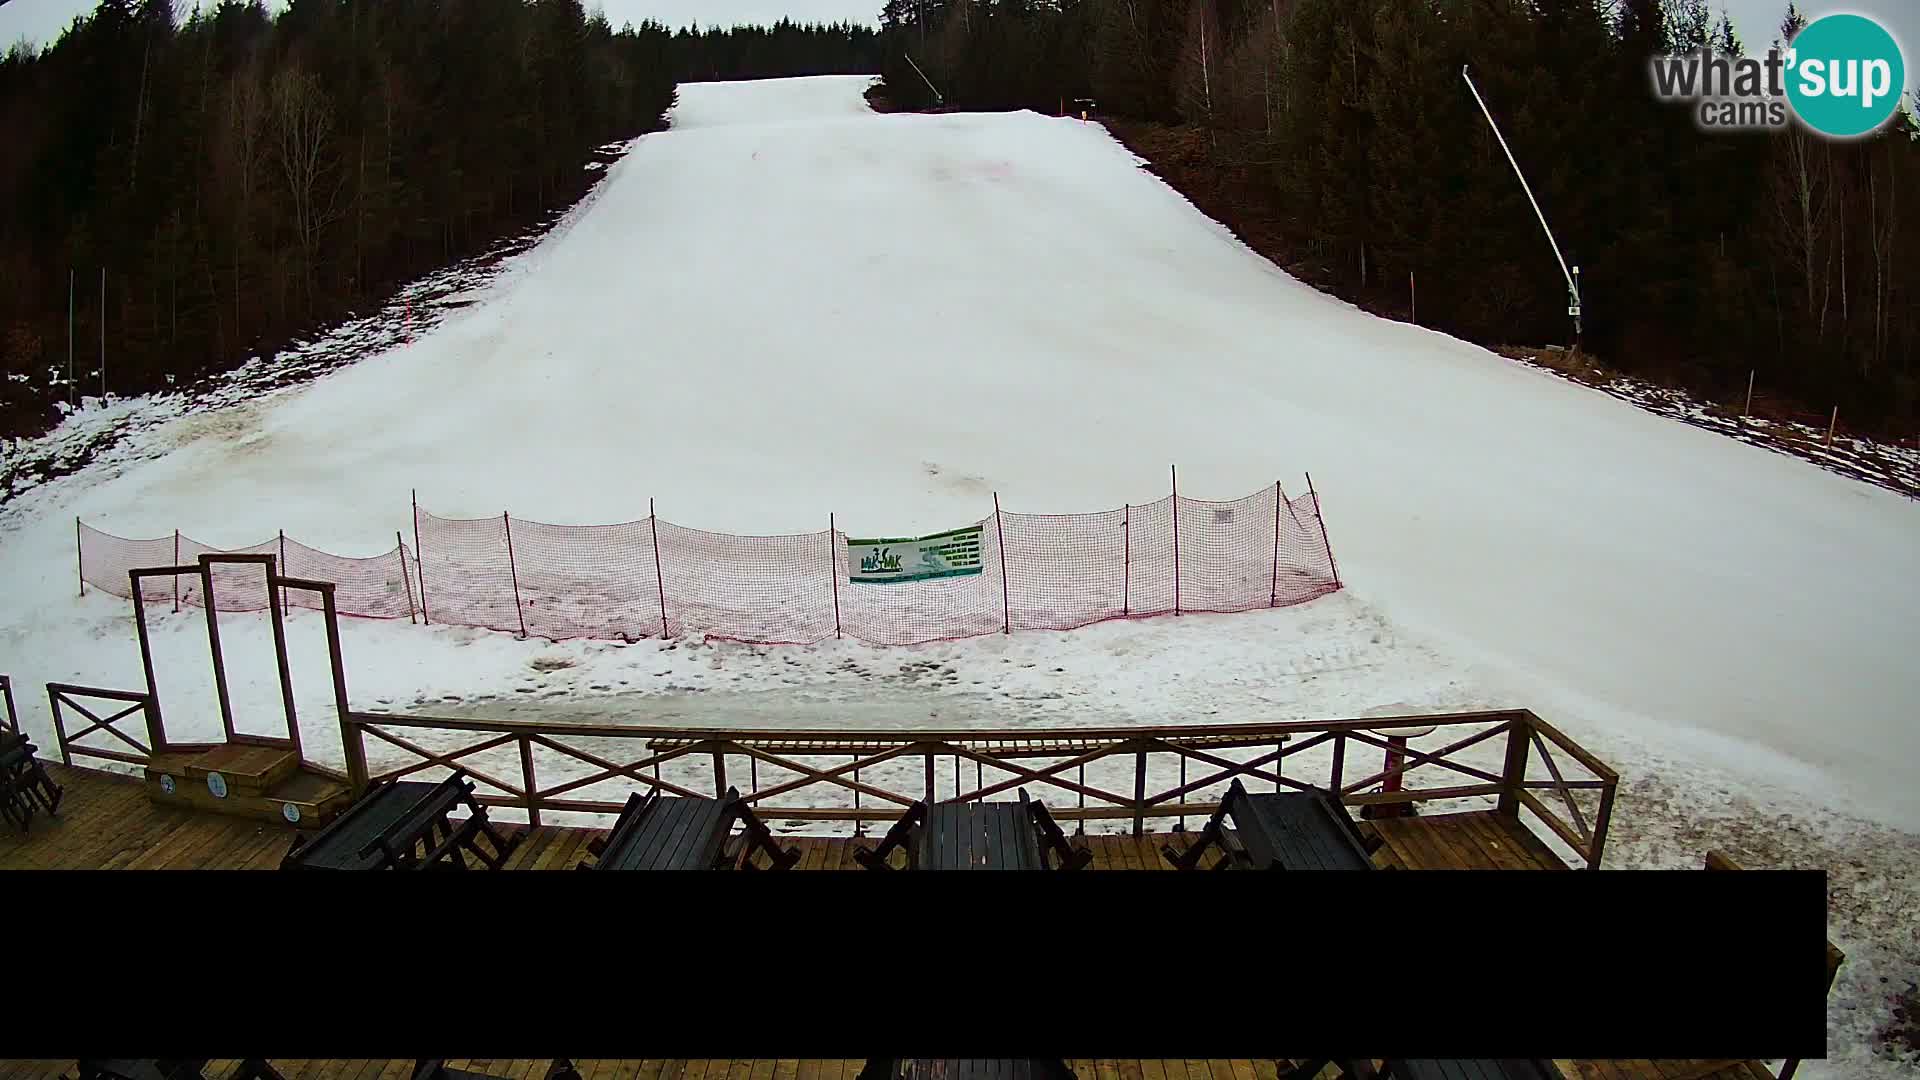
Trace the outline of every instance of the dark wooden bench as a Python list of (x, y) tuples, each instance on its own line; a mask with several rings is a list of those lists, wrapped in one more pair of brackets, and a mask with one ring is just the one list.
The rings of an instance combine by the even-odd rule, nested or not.
[[(501, 833), (488, 819), (484, 807), (473, 798), (474, 787), (461, 771), (438, 783), (392, 781), (373, 788), (332, 823), (313, 836), (298, 835), (282, 863), (282, 869), (373, 870), (384, 869), (468, 869), (465, 855), (470, 853), (489, 869), (500, 870), (525, 833)], [(451, 818), (452, 811), (464, 806), (469, 816), (456, 823)], [(483, 836), (489, 841), (491, 852), (478, 843)]]
[[(445, 1065), (445, 1059), (416, 1059), (411, 1080), (503, 1080), (495, 1075), (450, 1068)], [(546, 1080), (582, 1080), (569, 1059), (554, 1059), (545, 1074)]]
[(990, 869), (1014, 870), (1083, 869), (1092, 861), (1091, 850), (1073, 847), (1042, 802), (1033, 802), (1022, 788), (1017, 802), (916, 803), (892, 826), (877, 849), (856, 848), (854, 860), (866, 869), (887, 870), (892, 852), (904, 846), (908, 853), (908, 866), (920, 870)]
[(64, 790), (52, 781), (37, 757), (37, 749), (24, 734), (8, 730), (0, 730), (0, 814), (24, 832), (36, 809), (44, 809), (50, 816), (55, 815)]
[(856, 1080), (1074, 1080), (1075, 1074), (1060, 1059), (868, 1059)]
[[(670, 870), (759, 869), (755, 856), (765, 854), (770, 870), (789, 870), (801, 857), (798, 848), (779, 849), (772, 834), (734, 788), (730, 788), (723, 798), (661, 796), (658, 789), (631, 795), (610, 833), (589, 842), (587, 849), (594, 863), (581, 862), (579, 870)], [(730, 836), (735, 823), (745, 825), (737, 840)]]
[[(81, 1080), (204, 1080), (204, 1070), (211, 1059), (80, 1059), (76, 1062)], [(283, 1080), (282, 1075), (263, 1059), (244, 1059), (227, 1080)]]
[[(1164, 856), (1179, 870), (1196, 869), (1209, 848), (1219, 847), (1225, 856), (1213, 869), (1374, 870), (1371, 856), (1381, 843), (1378, 837), (1366, 837), (1333, 793), (1320, 790), (1251, 795), (1237, 778), (1193, 845), (1182, 853), (1169, 844), (1161, 849)], [(1230, 818), (1235, 830), (1230, 837), (1225, 828)]]
[[(1829, 940), (1825, 942), (1826, 948), (1826, 993), (1830, 993), (1846, 954)], [(1725, 853), (1718, 850), (1709, 850), (1704, 859), (1704, 868), (1711, 871), (1742, 870), (1741, 866)], [(1801, 1063), (1801, 1059), (1785, 1059), (1778, 1073), (1778, 1080), (1793, 1080)]]
[(1377, 1070), (1371, 1059), (1319, 1059), (1296, 1063), (1294, 1067), (1280, 1072), (1281, 1080), (1306, 1080), (1317, 1075), (1329, 1064), (1336, 1065), (1345, 1080), (1491, 1080), (1565, 1080), (1564, 1073), (1549, 1059), (1385, 1059)]

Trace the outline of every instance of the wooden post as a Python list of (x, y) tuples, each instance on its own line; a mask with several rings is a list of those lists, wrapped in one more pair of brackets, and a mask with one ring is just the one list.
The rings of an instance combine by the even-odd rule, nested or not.
[(421, 620), (424, 625), (431, 625), (424, 579), (424, 552), (420, 541), (419, 522), (419, 514), (417, 502), (417, 488), (412, 495), (413, 518), (414, 530), (416, 534), (416, 562), (419, 572)]
[(1306, 477), (1313, 503), (1316, 520), (1320, 527), (1323, 539), (1323, 545), (1328, 556), (1330, 569), (1336, 589), (1342, 586), (1337, 569), (1337, 565), (1331, 552), (1330, 543), (1316, 491), (1309, 472)]
[(1333, 759), (1331, 769), (1331, 790), (1336, 798), (1340, 797), (1343, 786), (1344, 764), (1346, 733), (1342, 731), (1335, 735), (1334, 744)]
[[(179, 575), (172, 575), (173, 601), (173, 610), (176, 614), (179, 610)], [(173, 536), (173, 556), (172, 565), (176, 566), (180, 564), (179, 558), (180, 536), (179, 530), (175, 529)], [(136, 593), (137, 599), (140, 595)]]
[[(72, 759), (59, 706), (59, 693), (49, 685), (48, 692), (50, 713), (55, 729), (57, 746), (63, 765), (72, 768)], [(148, 721), (151, 725), (151, 716)]]
[[(79, 583), (79, 595), (84, 597), (85, 593), (84, 560), (80, 518), (76, 516), (75, 520), (76, 534), (76, 564)], [(136, 604), (140, 602), (140, 594), (136, 591), (134, 595)]]
[(1833, 439), (1837, 425), (1837, 418), (1838, 406), (1836, 405), (1833, 410), (1828, 431), (1825, 440), (1825, 445), (1830, 448), (1832, 445)]
[[(657, 529), (657, 516), (654, 505), (654, 499), (649, 499), (649, 524), (653, 545), (656, 574), (656, 581), (662, 624), (662, 639), (671, 637), (664, 597), (664, 583)], [(724, 787), (720, 793), (724, 796)]]
[(1410, 322), (1417, 324), (1417, 292), (1415, 284), (1415, 273), (1410, 269), (1409, 274), (1410, 308)]
[(528, 818), (530, 828), (540, 828), (542, 821), (538, 804), (531, 741), (528, 735), (523, 734), (518, 738), (523, 775), (523, 787)]
[(994, 517), (996, 527), (997, 545), (1002, 574), (1003, 598), (1003, 634), (1010, 634), (1010, 595), (1006, 567), (1004, 533), (997, 491), (993, 495), (995, 508)]
[(1136, 751), (1136, 772), (1134, 798), (1134, 810), (1133, 835), (1137, 837), (1144, 835), (1145, 788), (1147, 764), (1147, 755), (1145, 751)]
[(351, 715), (333, 583), (322, 583), (322, 610), (328, 645), (331, 674), (336, 701), (337, 714), (341, 729), (343, 752), (353, 796), (357, 798), (367, 790), (369, 779), (362, 731)]
[(829, 562), (835, 620), (835, 635), (837, 640), (842, 638), (841, 618), (837, 590), (838, 579), (840, 572), (838, 557), (840, 548), (837, 537), (837, 528), (833, 515), (830, 511), (829, 546)]
[(510, 567), (510, 575), (516, 606), (516, 611), (520, 625), (520, 638), (527, 638), (527, 632), (524, 615), (524, 609), (517, 580), (517, 567), (511, 535), (510, 516), (503, 510), (503, 524)]
[(715, 780), (716, 797), (724, 797), (726, 790), (726, 772), (724, 750), (717, 749), (712, 752)]
[(935, 759), (933, 754), (929, 753), (925, 756), (925, 770), (926, 802), (930, 806), (934, 803), (936, 797), (934, 771), (935, 765)]
[(1592, 829), (1588, 855), (1588, 869), (1596, 870), (1600, 868), (1617, 786), (1617, 782), (1601, 789), (1600, 799)]
[[(146, 716), (151, 752), (156, 755), (166, 752), (166, 743), (160, 709), (149, 634), (144, 613), (144, 604), (141, 600), (142, 579), (138, 571), (131, 571), (129, 575), (134, 611), (136, 634), (141, 656), (147, 694)], [(178, 574), (173, 575), (177, 583)]]
[(1496, 810), (1503, 815), (1517, 818), (1519, 810), (1518, 792), (1525, 778), (1529, 760), (1531, 727), (1524, 714), (1517, 714), (1509, 722), (1506, 757), (1502, 773), (1502, 792), (1498, 799)]
[(1275, 490), (1276, 503), (1274, 521), (1274, 537), (1272, 567), (1272, 580), (1270, 596), (1270, 607), (1277, 605), (1277, 590), (1278, 550), (1281, 520), (1281, 504), (1284, 498), (1280, 483), (1276, 479)]
[(216, 685), (217, 698), (226, 739), (231, 742), (235, 735), (234, 720), (224, 665), (224, 660), (217, 619), (217, 606), (212, 577), (212, 564), (204, 553), (199, 559), (203, 589), (203, 606), (207, 621), (210, 650)]
[(1170, 475), (1172, 482), (1171, 513), (1172, 521), (1172, 529), (1174, 605), (1176, 617), (1180, 614), (1180, 572), (1178, 520), (1179, 508), (1177, 489), (1177, 469), (1170, 464)]
[(409, 618), (410, 624), (416, 624), (412, 585), (405, 553), (404, 543), (401, 532), (396, 529), (396, 547), (402, 573), (403, 586), (405, 590), (409, 607)]
[[(268, 608), (276, 656), (277, 671), (280, 682), (289, 742), (297, 760), (303, 760), (303, 756), (291, 675), (285, 626), (285, 613), (273, 603), (273, 593), (276, 580), (281, 576), (275, 563), (269, 562), (266, 567), (268, 580), (269, 604)], [(282, 584), (280, 590), (284, 598), (286, 588)]]

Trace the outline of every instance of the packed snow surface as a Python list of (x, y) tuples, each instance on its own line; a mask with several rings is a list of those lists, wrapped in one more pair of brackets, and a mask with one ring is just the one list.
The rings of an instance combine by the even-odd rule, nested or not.
[[(888, 651), (835, 642), (805, 649), (522, 642), (483, 632), (350, 621), (345, 643), (355, 703), (426, 711), (498, 696), (523, 713), (548, 696), (605, 697), (604, 715), (753, 724), (801, 711), (810, 724), (865, 717), (875, 694), (948, 725), (1261, 720), (1484, 706), (1528, 705), (1617, 766), (1626, 779), (1609, 865), (1695, 865), (1718, 820), (1792, 819), (1818, 839), (1777, 845), (1783, 864), (1856, 866), (1866, 883), (1843, 930), (1876, 935), (1913, 894), (1920, 801), (1920, 503), (1645, 411), (1437, 333), (1369, 316), (1291, 279), (1200, 214), (1098, 126), (1032, 114), (873, 115), (862, 104), (863, 77), (683, 86), (671, 130), (640, 139), (575, 213), (432, 331), (298, 388), (154, 427), (141, 447), (24, 495), (4, 511), (8, 602), (0, 613), (0, 651), (31, 728), (48, 731), (41, 682), (141, 685), (124, 601), (74, 597), (73, 517), (122, 536), (188, 535), (238, 547), (276, 532), (349, 556), (384, 552), (407, 526), (410, 489), (432, 513), (590, 523), (660, 516), (692, 527), (751, 534), (818, 531), (831, 511), (849, 534), (902, 535), (967, 524), (992, 510), (1089, 511), (1161, 498), (1175, 462), (1183, 495), (1226, 498), (1312, 471), (1347, 592), (1287, 611), (1163, 620)], [(158, 615), (169, 723), (211, 723), (200, 614)], [(1912, 964), (1912, 943), (1851, 952), (1834, 1038), (1857, 1056), (1885, 1008), (1870, 980)], [(313, 617), (295, 613), (296, 677), (311, 747), (337, 747)], [(263, 652), (233, 665), (237, 700), (275, 714), (272, 665)], [(264, 648), (264, 619), (225, 618), (229, 648)], [(952, 669), (937, 680), (904, 677), (919, 658)]]

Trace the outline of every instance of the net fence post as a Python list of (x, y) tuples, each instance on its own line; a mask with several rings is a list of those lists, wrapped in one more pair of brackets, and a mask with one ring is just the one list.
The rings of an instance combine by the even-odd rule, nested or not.
[(424, 552), (420, 539), (419, 514), (417, 499), (417, 488), (412, 492), (412, 509), (414, 530), (416, 535), (416, 543), (415, 554), (419, 577), (419, 596), (421, 619), (424, 625), (430, 626), (431, 624), (424, 578)]
[[(85, 593), (84, 560), (80, 517), (76, 516), (75, 521), (76, 551), (76, 566), (79, 585), (79, 595), (84, 597)], [(136, 591), (136, 601), (139, 595)]]
[(664, 597), (664, 583), (657, 527), (657, 516), (654, 500), (649, 498), (649, 522), (656, 572), (656, 583), (662, 623), (662, 639), (671, 637)]
[[(282, 576), (287, 576), (289, 572), (287, 567), (286, 552), (286, 539), (283, 529), (278, 531), (278, 573)], [(289, 613), (286, 588), (283, 584), (279, 590), (280, 609), (283, 616)]]
[[(173, 610), (176, 614), (179, 610), (179, 574), (172, 575)], [(172, 565), (179, 566), (180, 533), (177, 528), (173, 533), (173, 558)]]
[(1178, 525), (1179, 504), (1177, 489), (1177, 468), (1170, 465), (1170, 476), (1172, 484), (1171, 509), (1172, 529), (1174, 612), (1177, 616), (1181, 614), (1179, 530)]
[(503, 511), (503, 523), (510, 568), (510, 574), (516, 606), (516, 612), (520, 626), (520, 635), (522, 639), (528, 637), (524, 615), (524, 611), (517, 579), (517, 568), (511, 534), (510, 519), (508, 512)]
[(1010, 593), (1007, 577), (1004, 534), (1000, 507), (997, 492), (994, 495), (996, 533), (998, 542), (998, 551), (1002, 574), (1003, 598), (1003, 634), (1010, 634)]
[(1280, 517), (1283, 495), (1280, 483), (1276, 480), (1274, 487), (1276, 502), (1274, 520), (1274, 536), (1272, 582), (1270, 597), (1270, 607), (1277, 605), (1278, 550), (1281, 525)]
[(841, 618), (837, 587), (839, 573), (837, 531), (834, 514), (830, 512), (828, 544), (830, 579), (832, 590), (835, 624), (835, 636), (837, 641), (842, 638)]
[(1130, 614), (1130, 504), (1125, 504), (1123, 510), (1123, 616)]
[(1335, 587), (1342, 587), (1337, 569), (1337, 565), (1331, 552), (1330, 543), (1316, 491), (1311, 480), (1310, 473), (1306, 473), (1306, 478), (1309, 488), (1310, 495), (1313, 501), (1315, 516), (1322, 535), (1323, 545), (1329, 560), (1329, 565)]
[(408, 567), (404, 543), (401, 532), (396, 529), (396, 546), (400, 564), (402, 580), (408, 603), (410, 624), (417, 624), (413, 599), (412, 583), (408, 571)]

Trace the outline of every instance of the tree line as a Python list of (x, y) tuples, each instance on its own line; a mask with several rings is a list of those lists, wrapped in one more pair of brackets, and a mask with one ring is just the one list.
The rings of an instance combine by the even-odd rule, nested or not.
[(103, 0), (44, 50), (15, 44), (0, 59), (0, 435), (43, 430), (66, 400), (70, 302), (79, 393), (97, 393), (97, 344), (104, 331), (112, 392), (133, 395), (231, 366), (386, 298), (402, 282), (475, 253), (571, 204), (600, 173), (586, 170), (595, 148), (658, 128), (679, 81), (877, 70), (877, 38), (870, 27), (792, 25), (673, 31), (653, 22), (615, 29), (577, 0), (292, 0), (275, 16), (255, 0), (220, 0), (181, 20), (170, 0)]
[[(1870, 138), (1834, 143), (1800, 130), (1704, 134), (1687, 108), (1653, 98), (1648, 60), (1705, 46), (1738, 53), (1744, 43), (1705, 0), (888, 0), (881, 17), (887, 95), (901, 108), (933, 103), (923, 72), (950, 107), (1051, 111), (1086, 96), (1107, 116), (1186, 126), (1203, 133), (1210, 166), (1244, 175), (1279, 208), (1290, 248), (1336, 293), (1404, 316), (1416, 293), (1419, 322), (1489, 345), (1569, 341), (1565, 279), (1522, 191), (1459, 72), (1468, 64), (1571, 263), (1580, 266), (1585, 315), (1581, 345), (1618, 368), (1730, 400), (1757, 368), (1760, 385), (1860, 422), (1910, 433), (1920, 413), (1920, 145), (1908, 111)], [(1805, 18), (1789, 7), (1775, 40), (1790, 38)]]

